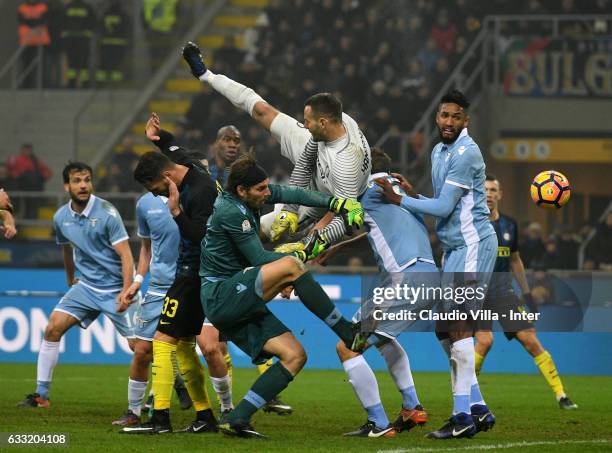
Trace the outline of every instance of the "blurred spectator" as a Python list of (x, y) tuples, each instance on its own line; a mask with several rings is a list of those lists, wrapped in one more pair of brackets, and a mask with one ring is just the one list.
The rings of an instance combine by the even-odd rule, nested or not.
[(436, 22), (431, 31), (431, 36), (435, 41), (438, 50), (444, 55), (448, 55), (453, 49), (456, 35), (458, 30), (455, 23), (450, 22), (447, 8), (443, 8), (438, 11)]
[(126, 192), (126, 191), (139, 192), (142, 190), (141, 186), (133, 179), (133, 171), (139, 159), (139, 155), (134, 151), (134, 143), (132, 137), (128, 135), (126, 135), (111, 157), (110, 166), (118, 166), (119, 178), (122, 180), (118, 182), (121, 191)]
[(361, 257), (357, 256), (353, 256), (348, 259), (347, 266), (348, 270), (354, 273), (358, 273), (362, 272), (364, 264), (364, 263)]
[(542, 229), (540, 225), (534, 222), (529, 225), (525, 231), (522, 243), (520, 246), (521, 253), (521, 257), (526, 268), (532, 267), (533, 263), (538, 262), (544, 254), (546, 250), (545, 245), (542, 239)]
[(0, 163), (0, 189), (7, 191), (14, 190), (18, 190), (17, 186), (17, 182), (15, 178), (10, 174), (8, 166), (4, 163)]
[(557, 239), (557, 244), (559, 255), (559, 262), (558, 269), (577, 269), (578, 265), (578, 252), (580, 243), (572, 232), (570, 228), (566, 227), (561, 229), (561, 232)]
[(440, 55), (438, 50), (436, 41), (432, 36), (426, 40), (425, 47), (420, 50), (417, 56), (419, 60), (427, 72), (431, 72), (435, 67), (437, 61)]
[(131, 33), (131, 20), (122, 6), (123, 2), (120, 0), (111, 0), (107, 7), (103, 12), (101, 17), (99, 45), (100, 43), (99, 68), (96, 74), (96, 81), (102, 83), (117, 83), (123, 81), (125, 77), (124, 70), (125, 57), (128, 50), (129, 40)]
[[(551, 304), (555, 302), (556, 293), (555, 293), (553, 281), (544, 269), (538, 268), (535, 271), (529, 279), (529, 286), (531, 289), (531, 293), (533, 300), (536, 305)], [(520, 254), (523, 255), (523, 249)]]
[[(20, 74), (25, 74), (21, 87), (24, 88), (34, 88), (36, 84), (37, 71), (35, 65), (31, 67), (38, 55), (39, 46), (49, 47), (51, 41), (47, 22), (48, 6), (45, 1), (30, 0), (26, 0), (21, 2), (17, 9), (18, 27), (19, 45), (24, 47), (23, 51), (20, 58), (21, 65)], [(42, 66), (44, 68), (43, 61), (38, 61)]]
[(220, 72), (226, 73), (231, 77), (239, 65), (243, 62), (245, 54), (244, 52), (236, 47), (235, 37), (230, 35), (224, 37), (223, 45), (214, 52), (215, 69), (218, 67)]
[(612, 211), (609, 211), (602, 222), (598, 226), (595, 234), (587, 245), (585, 253), (586, 259), (593, 262), (593, 267), (599, 270), (612, 271)]
[(96, 18), (93, 10), (89, 4), (83, 0), (64, 0), (64, 10), (61, 18), (62, 28), (61, 34), (63, 47), (66, 53), (67, 61), (67, 86), (70, 88), (80, 88), (89, 86), (91, 77), (93, 76), (90, 72), (90, 59), (93, 35), (96, 28)]
[(8, 168), (10, 175), (16, 182), (16, 189), (26, 191), (43, 191), (45, 182), (51, 177), (52, 173), (48, 166), (34, 155), (32, 144), (23, 144), (20, 149), (20, 153), (9, 157), (6, 164)]
[(61, 34), (63, 28), (61, 19), (63, 15), (63, 5), (62, 0), (48, 0), (47, 4), (49, 9), (47, 15), (48, 28), (51, 42), (47, 49), (47, 53), (45, 59), (45, 87), (50, 88), (61, 88), (64, 84), (63, 50)]
[[(546, 270), (555, 269), (561, 269), (560, 261), (560, 257), (556, 241), (551, 238), (546, 242), (544, 253), (538, 258), (533, 258), (532, 256), (531, 266), (541, 268)], [(524, 250), (523, 248), (521, 254), (523, 254)]]

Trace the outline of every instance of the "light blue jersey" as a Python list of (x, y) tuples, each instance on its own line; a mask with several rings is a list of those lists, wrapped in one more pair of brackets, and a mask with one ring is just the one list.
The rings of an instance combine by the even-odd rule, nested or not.
[(435, 264), (429, 240), (429, 234), (421, 216), (413, 213), (397, 205), (386, 203), (378, 192), (378, 187), (372, 180), (386, 176), (399, 194), (405, 195), (402, 189), (397, 185), (397, 181), (386, 173), (378, 173), (370, 176), (367, 188), (360, 200), (362, 206), (365, 212), (365, 224), (368, 231), (368, 239), (375, 254), (379, 268), (384, 272), (402, 272), (418, 260)]
[(167, 207), (167, 197), (157, 197), (148, 192), (139, 199), (136, 206), (138, 229), (137, 233), (139, 237), (151, 240), (151, 260), (149, 269), (151, 276), (149, 289), (164, 294), (174, 281), (179, 250), (180, 236), (179, 230)]
[[(367, 188), (360, 200), (365, 213), (364, 223), (368, 232), (368, 239), (376, 258), (381, 274), (373, 278), (373, 287), (386, 286), (390, 288), (405, 285), (415, 288), (423, 287), (438, 287), (440, 283), (439, 273), (434, 261), (427, 229), (421, 215), (413, 213), (398, 205), (386, 203), (373, 179), (388, 178), (397, 193), (405, 195), (397, 180), (386, 173), (376, 173), (369, 177)], [(401, 300), (388, 300), (386, 306), (373, 303), (371, 298), (365, 301), (353, 317), (353, 322), (362, 322), (362, 313), (366, 313), (365, 320), (378, 319), (373, 315), (376, 309), (395, 314), (426, 309), (436, 301), (420, 297), (411, 301)], [(399, 317), (377, 321), (371, 328), (378, 336), (369, 337), (370, 344), (377, 344), (382, 338), (395, 338), (413, 323), (407, 320), (396, 321)]]
[(70, 202), (58, 209), (53, 218), (57, 244), (71, 244), (73, 248), (74, 263), (81, 283), (94, 289), (105, 290), (121, 289), (123, 285), (122, 266), (120, 258), (112, 246), (128, 239), (128, 235), (118, 212), (111, 203), (92, 194), (83, 212), (79, 214), (72, 210)]
[(434, 148), (431, 155), (432, 171), (432, 182), (434, 193), (434, 198), (438, 198), (445, 183), (465, 189), (464, 193), (449, 216), (442, 218), (437, 218), (436, 228), (438, 237), (447, 249), (455, 249), (476, 243), (487, 237), (496, 234), (488, 218), (489, 210), (486, 204), (486, 195), (484, 190), (485, 174), (485, 166), (481, 152), (478, 146), (468, 134), (468, 129), (464, 128), (455, 142), (451, 144), (438, 143)]

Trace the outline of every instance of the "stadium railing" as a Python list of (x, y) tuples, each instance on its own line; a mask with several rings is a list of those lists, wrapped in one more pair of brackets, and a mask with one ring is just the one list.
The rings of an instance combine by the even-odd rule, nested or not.
[[(23, 227), (52, 228), (53, 224), (52, 216), (57, 209), (68, 201), (68, 197), (65, 192), (55, 191), (10, 191), (9, 194), (15, 209), (15, 215), (18, 230)], [(119, 211), (126, 227), (133, 228), (136, 226), (135, 215), (135, 209), (136, 201), (143, 194), (138, 192), (128, 192), (124, 193), (112, 192), (96, 192), (95, 195), (112, 203)], [(124, 209), (123, 206), (129, 206), (129, 209)]]

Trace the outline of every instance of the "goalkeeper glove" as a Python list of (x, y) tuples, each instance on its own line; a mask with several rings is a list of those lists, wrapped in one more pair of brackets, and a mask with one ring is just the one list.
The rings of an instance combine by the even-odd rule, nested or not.
[(284, 244), (274, 248), (275, 252), (291, 254), (299, 259), (303, 262), (307, 262), (315, 258), (326, 250), (329, 244), (321, 234), (316, 229), (312, 234), (298, 242)]
[(294, 212), (286, 210), (281, 210), (274, 220), (271, 226), (271, 234), (270, 236), (272, 241), (277, 241), (288, 228), (292, 234), (296, 233), (298, 226), (298, 214)]
[(346, 229), (346, 233), (351, 236), (353, 232), (353, 225), (359, 228), (363, 225), (364, 219), (364, 211), (361, 205), (357, 200), (348, 198), (338, 198), (334, 197), (330, 199), (328, 210), (340, 215), (344, 222)]

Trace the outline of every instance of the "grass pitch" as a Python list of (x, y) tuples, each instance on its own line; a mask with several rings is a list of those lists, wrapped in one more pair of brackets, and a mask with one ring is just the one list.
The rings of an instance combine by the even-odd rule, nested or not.
[[(16, 409), (15, 404), (35, 388), (36, 365), (0, 364), (0, 432), (61, 432), (70, 434), (69, 450), (105, 453), (143, 451), (169, 452), (208, 451), (212, 452), (317, 451), (416, 451), (421, 452), (491, 450), (533, 452), (612, 451), (612, 380), (608, 377), (562, 376), (567, 392), (579, 406), (579, 410), (566, 412), (559, 409), (551, 391), (539, 375), (515, 375), (485, 374), (481, 376), (481, 389), (497, 418), (497, 424), (492, 431), (478, 434), (475, 438), (444, 441), (432, 441), (423, 437), (426, 432), (439, 428), (450, 413), (451, 402), (449, 375), (441, 373), (414, 373), (420, 399), (430, 415), (430, 422), (422, 429), (416, 428), (393, 439), (365, 439), (343, 438), (342, 433), (356, 428), (364, 422), (366, 417), (342, 371), (304, 370), (282, 395), (283, 400), (294, 406), (294, 415), (281, 417), (273, 414), (257, 413), (254, 419), (256, 429), (269, 436), (270, 440), (249, 440), (229, 438), (219, 434), (120, 435), (110, 422), (126, 409), (128, 366), (66, 365), (60, 363), (54, 374), (50, 409)], [(380, 372), (377, 376), (383, 401), (390, 419), (394, 418), (402, 401), (388, 374)], [(234, 377), (234, 401), (238, 401), (257, 377), (256, 369), (236, 369)], [(176, 401), (171, 412), (173, 427), (180, 430), (191, 421), (194, 414), (193, 410), (181, 411)], [(0, 451), (26, 451), (31, 449), (10, 447), (0, 444)], [(55, 449), (48, 447), (38, 447), (50, 451)]]

